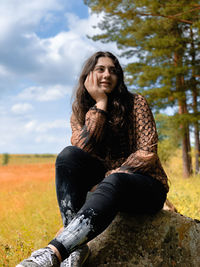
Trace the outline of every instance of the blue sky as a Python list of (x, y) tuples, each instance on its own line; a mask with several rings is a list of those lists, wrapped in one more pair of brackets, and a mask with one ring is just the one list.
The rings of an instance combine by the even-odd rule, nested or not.
[(115, 44), (103, 44), (99, 42), (94, 42), (86, 37), (87, 34), (92, 35), (97, 32), (92, 26), (96, 24), (100, 18), (95, 15), (91, 15), (90, 10), (84, 4), (82, 0), (36, 0), (32, 1), (28, 0), (1, 0), (0, 5), (0, 120), (0, 153), (58, 153), (66, 146), (70, 144), (71, 131), (69, 122), (71, 111), (71, 96), (77, 81), (83, 62), (93, 53), (99, 50), (108, 50), (117, 55), (117, 50)]

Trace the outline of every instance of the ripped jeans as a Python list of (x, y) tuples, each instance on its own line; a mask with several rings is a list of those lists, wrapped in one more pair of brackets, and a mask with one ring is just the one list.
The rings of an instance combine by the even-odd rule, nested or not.
[[(93, 157), (88, 153), (74, 146), (68, 146), (58, 156), (56, 162), (56, 189), (58, 202), (65, 230), (49, 243), (56, 247), (59, 251), (63, 261), (73, 251), (83, 244), (88, 242), (102, 232), (111, 223), (118, 211), (127, 212), (133, 214), (152, 214), (162, 209), (164, 203), (166, 199), (166, 191), (161, 183), (150, 176), (139, 173), (130, 174), (124, 173), (115, 173), (105, 177), (106, 170), (101, 161)], [(86, 198), (88, 191), (98, 183), (97, 189), (90, 194), (89, 198)]]

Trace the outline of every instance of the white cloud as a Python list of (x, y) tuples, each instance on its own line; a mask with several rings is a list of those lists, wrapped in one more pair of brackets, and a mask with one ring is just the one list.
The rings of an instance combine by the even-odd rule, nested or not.
[(2, 64), (1, 70), (17, 75), (23, 79), (31, 79), (33, 82), (45, 85), (68, 84), (74, 84), (76, 75), (79, 72), (84, 60), (95, 51), (102, 50), (106, 47), (106, 50), (110, 50), (115, 53), (117, 50), (115, 44), (103, 44), (99, 42), (94, 43), (86, 37), (87, 34), (92, 35), (100, 30), (92, 28), (93, 24), (95, 26), (100, 18), (95, 15), (91, 15), (86, 19), (82, 19), (71, 13), (66, 13), (66, 26), (68, 22), (68, 30), (60, 32), (54, 36), (47, 38), (43, 38), (38, 35), (37, 31), (40, 26), (41, 21), (49, 22), (54, 16), (50, 13), (56, 10), (60, 10), (64, 2), (60, 0), (51, 0), (43, 1), (37, 0), (33, 1), (25, 0), (20, 0), (20, 4), (16, 5), (13, 1), (9, 0), (1, 7), (0, 16), (0, 24), (1, 28), (6, 28), (6, 32), (1, 32), (2, 38), (0, 38), (0, 55)]
[(0, 118), (3, 117), (7, 116), (8, 112), (6, 107), (2, 105), (2, 102), (0, 102)]
[(10, 74), (6, 67), (2, 65), (0, 65), (0, 76), (8, 76)]
[(33, 121), (30, 121), (24, 125), (24, 129), (28, 132), (30, 132), (34, 130), (36, 126), (37, 122), (36, 120), (31, 120)]
[(48, 17), (50, 12), (62, 9), (61, 1), (57, 0), (44, 0), (46, 1), (36, 0), (32, 1), (28, 0), (17, 0), (19, 1), (11, 0), (1, 0), (0, 17), (0, 23), (1, 27), (0, 36), (0, 40), (9, 36), (14, 30), (21, 31), (26, 31), (35, 28), (43, 17)]
[(93, 29), (92, 25), (96, 25), (99, 19), (96, 15), (92, 15), (87, 19), (81, 19), (73, 14), (67, 13), (66, 17), (68, 21), (69, 31), (61, 32), (55, 36), (50, 38), (43, 39), (39, 39), (33, 36), (31, 38), (38, 39), (36, 43), (38, 42), (38, 47), (43, 51), (40, 56), (39, 74), (36, 70), (34, 78), (37, 82), (50, 83), (54, 83), (74, 84), (77, 73), (79, 73), (84, 61), (93, 53), (98, 50), (108, 50), (116, 54), (118, 53), (117, 47), (114, 43), (108, 44), (104, 44), (100, 42), (94, 42), (86, 37), (87, 34), (91, 36), (100, 31), (97, 29)]
[[(81, 19), (74, 14), (70, 13), (66, 6), (81, 5), (83, 4), (81, 0), (75, 2), (63, 0), (36, 0), (32, 1), (28, 0), (1, 0), (0, 17), (0, 56), (1, 60), (0, 67), (0, 87), (3, 106), (0, 110), (0, 129), (1, 135), (0, 146), (0, 151), (7, 151), (10, 153), (46, 152), (59, 151), (65, 144), (69, 144), (70, 136), (71, 132), (67, 113), (69, 109), (69, 96), (75, 84), (84, 60), (93, 53), (98, 50), (109, 50), (116, 54), (117, 50), (115, 45), (111, 44), (103, 44), (99, 42), (94, 42), (86, 37), (86, 34), (92, 35), (100, 30), (91, 28), (97, 23), (99, 18), (95, 15), (90, 14), (88, 18)], [(4, 96), (9, 91), (9, 101), (6, 102)], [(61, 20), (63, 21), (62, 30), (59, 29)], [(64, 27), (66, 21), (66, 31)], [(24, 116), (12, 116), (14, 115), (22, 115)]]
[(66, 17), (67, 19), (70, 32), (72, 32), (76, 35), (81, 37), (81, 38), (85, 43), (88, 47), (88, 51), (86, 51), (85, 55), (88, 56), (92, 53), (98, 50), (106, 50), (111, 52), (117, 55), (119, 52), (115, 43), (103, 43), (99, 41), (93, 42), (95, 41), (89, 40), (87, 36), (91, 37), (102, 32), (98, 27), (93, 27), (98, 25), (98, 24), (102, 19), (104, 15), (104, 13), (102, 12), (98, 14), (93, 14), (89, 11), (89, 17), (85, 19), (81, 19), (77, 16), (74, 14), (70, 13), (66, 13)]
[(96, 27), (95, 28), (92, 26), (96, 26), (101, 20), (104, 15), (103, 12), (97, 15), (98, 14), (92, 14), (90, 13), (88, 18), (84, 19), (80, 19), (76, 14), (66, 12), (66, 14), (65, 14), (68, 24), (69, 30), (74, 32), (76, 35), (81, 36), (87, 38), (86, 36), (92, 34), (97, 34), (101, 32), (101, 30), (100, 29)]
[(67, 123), (67, 121), (62, 119), (58, 119), (53, 121), (47, 122), (40, 122), (36, 120), (32, 120), (25, 124), (24, 129), (29, 132), (44, 133), (51, 131), (49, 130), (60, 129), (65, 129), (69, 128), (69, 123)]
[(56, 153), (61, 151), (65, 146), (70, 144), (71, 131), (69, 127), (69, 123), (65, 120), (58, 120), (56, 119), (50, 122), (46, 121), (34, 120), (28, 121), (19, 117), (9, 117), (6, 113), (4, 117), (0, 116), (0, 130), (1, 134), (0, 145), (0, 150), (2, 154), (6, 152), (11, 153)]
[[(36, 33), (44, 23), (50, 24), (54, 17), (55, 17), (54, 12), (63, 12), (63, 8), (67, 4), (62, 0), (44, 0), (46, 1), (36, 0), (32, 1), (26, 0), (18, 0), (17, 2), (12, 0), (8, 0), (4, 1), (1, 1), (0, 16), (0, 25), (1, 29), (0, 34), (0, 46), (1, 70), (11, 72), (26, 79), (28, 78), (33, 79), (40, 80), (40, 72), (42, 81), (42, 74), (41, 70), (46, 70), (46, 73), (49, 69), (48, 64), (54, 65), (54, 61), (48, 62), (43, 62), (49, 52), (41, 41), (42, 40)], [(50, 78), (57, 67), (56, 65), (54, 70), (53, 66), (48, 74)]]
[(44, 87), (40, 86), (32, 86), (25, 89), (21, 92), (18, 96), (19, 99), (30, 100), (34, 100), (43, 102), (50, 101), (54, 101), (62, 98), (66, 95), (69, 94), (71, 88), (66, 87), (68, 86), (55, 85), (55, 86)]
[(14, 104), (11, 108), (11, 111), (16, 114), (24, 114), (32, 110), (33, 110), (33, 106), (31, 104), (27, 103), (16, 103), (18, 104)]
[(43, 142), (48, 143), (54, 143), (58, 141), (58, 138), (54, 135), (39, 135), (41, 136), (37, 136), (35, 139), (35, 142), (38, 143), (45, 143)]
[[(24, 126), (25, 131), (31, 135), (36, 146), (42, 146), (43, 150), (43, 154), (46, 151), (51, 153), (55, 151), (60, 152), (65, 146), (70, 145), (71, 131), (69, 122), (65, 121), (67, 120), (56, 120), (48, 122), (42, 122), (35, 120), (29, 122), (25, 125)], [(48, 147), (49, 145), (49, 148), (45, 148)]]

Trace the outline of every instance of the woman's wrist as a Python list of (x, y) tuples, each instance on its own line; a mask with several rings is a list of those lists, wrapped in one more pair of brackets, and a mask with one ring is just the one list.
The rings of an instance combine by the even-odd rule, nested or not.
[(105, 99), (103, 100), (97, 101), (95, 105), (97, 108), (105, 111), (107, 110), (107, 99)]

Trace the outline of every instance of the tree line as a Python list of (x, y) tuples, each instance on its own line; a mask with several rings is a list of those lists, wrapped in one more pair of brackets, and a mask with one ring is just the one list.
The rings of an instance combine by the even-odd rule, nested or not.
[[(126, 76), (127, 82), (131, 90), (134, 90), (145, 95), (149, 103), (154, 111), (160, 133), (162, 138), (169, 141), (174, 148), (180, 143), (182, 149), (183, 171), (184, 177), (188, 177), (193, 173), (191, 154), (191, 133), (193, 133), (194, 139), (195, 161), (195, 173), (200, 173), (200, 133), (199, 135), (200, 127), (199, 123), (200, 119), (200, 54), (199, 50), (200, 46), (200, 1), (186, 0), (117, 0), (113, 1), (105, 0), (84, 0), (85, 4), (89, 6), (92, 12), (97, 13), (103, 12), (104, 15), (102, 19), (96, 26), (102, 30), (100, 34), (90, 37), (95, 41), (100, 40), (103, 42), (115, 42), (118, 48), (121, 52), (120, 56), (127, 58), (129, 63), (124, 67)], [(173, 115), (162, 115), (163, 111), (170, 107), (173, 109)]]

